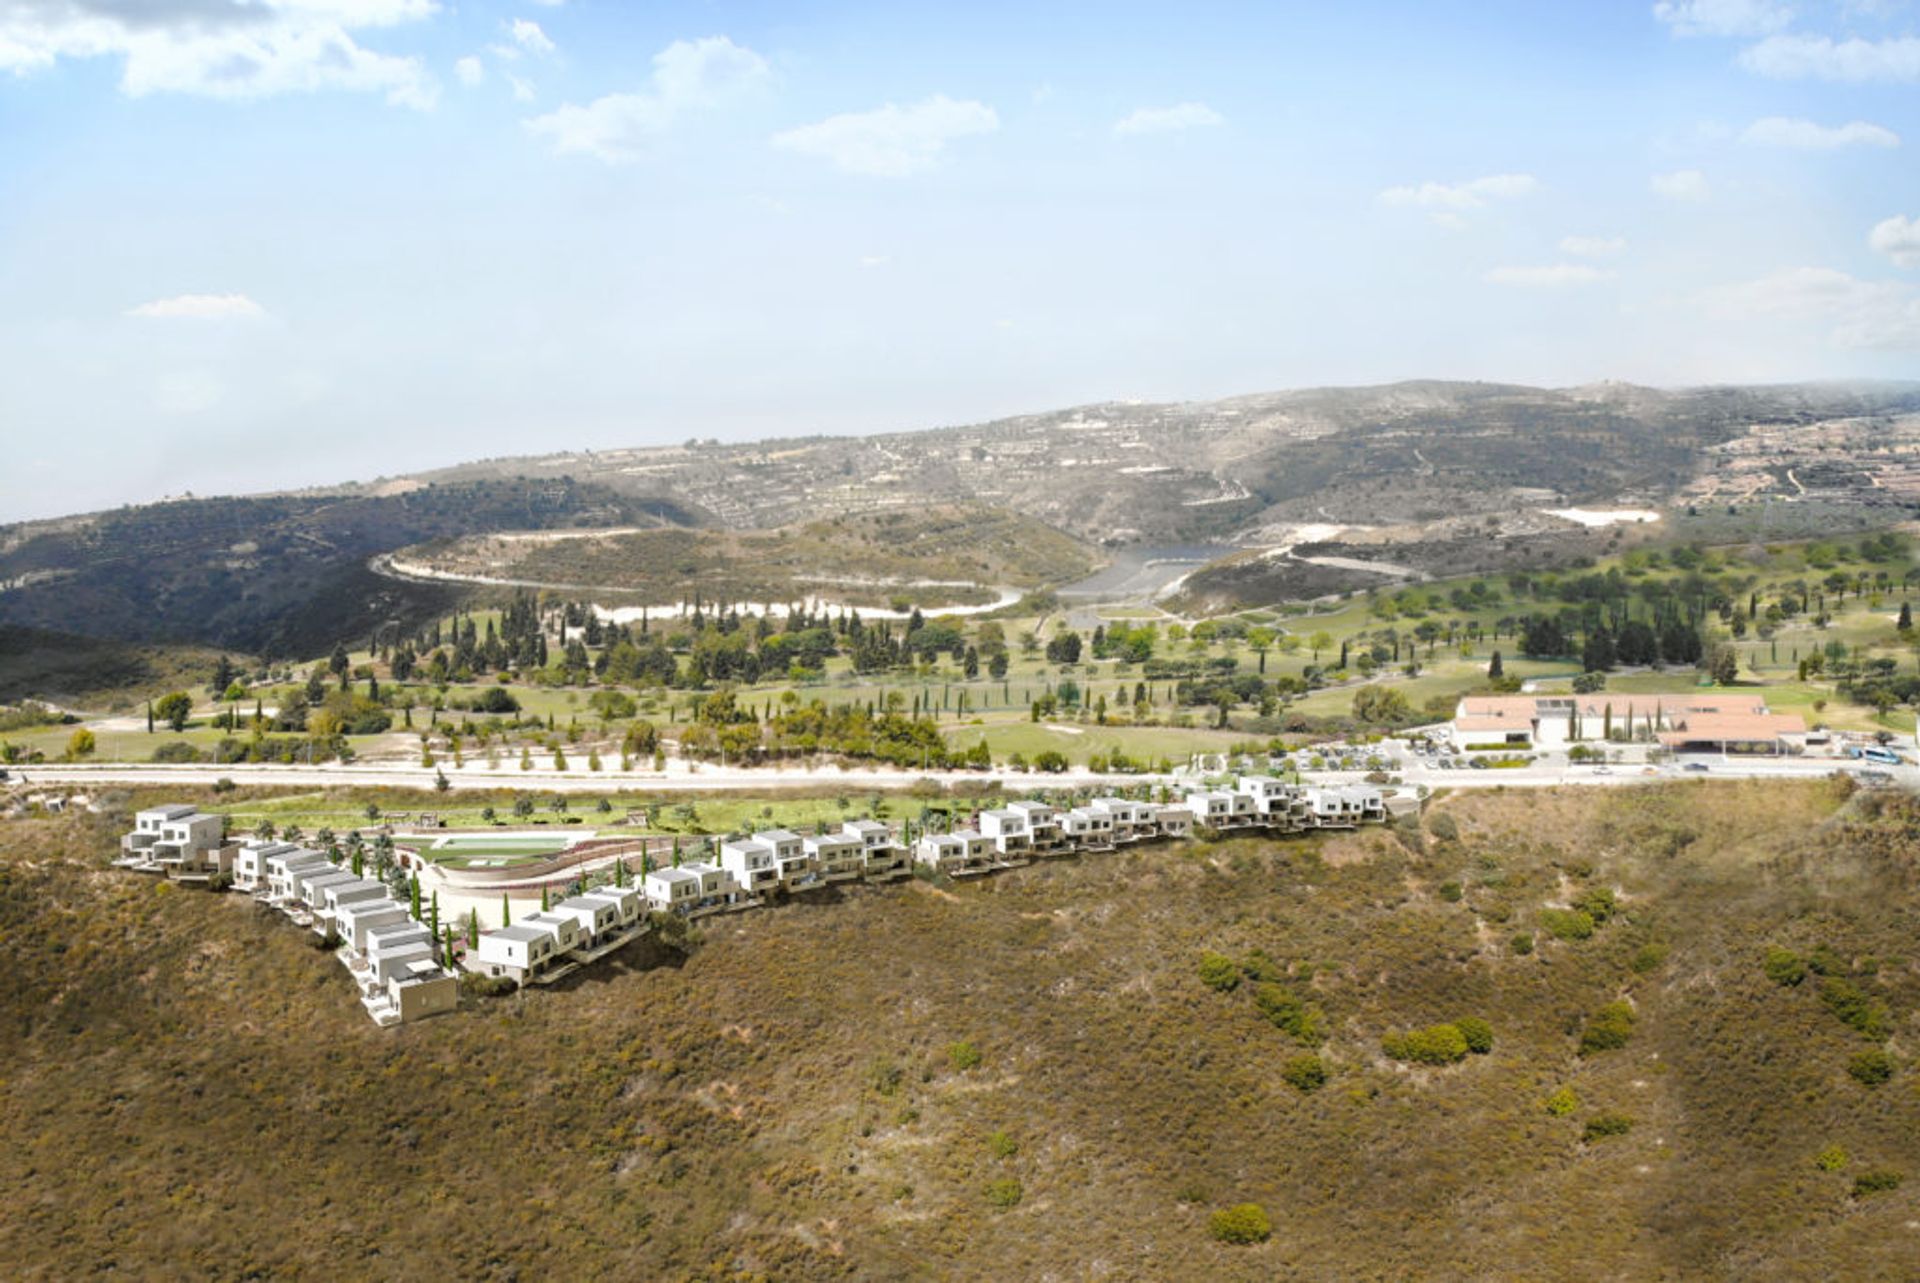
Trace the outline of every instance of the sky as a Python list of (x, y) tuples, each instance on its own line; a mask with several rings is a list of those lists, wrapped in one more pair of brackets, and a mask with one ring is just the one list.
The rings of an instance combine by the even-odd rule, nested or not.
[(1420, 0), (1408, 3), (736, 3), (731, 0), (0, 0), (0, 522), (156, 500), (362, 480), (484, 457), (685, 441), (926, 428), (1108, 399), (1185, 400), (1285, 388), (1433, 377), (1566, 385), (1613, 379), (1660, 385), (1920, 376), (1920, 0)]

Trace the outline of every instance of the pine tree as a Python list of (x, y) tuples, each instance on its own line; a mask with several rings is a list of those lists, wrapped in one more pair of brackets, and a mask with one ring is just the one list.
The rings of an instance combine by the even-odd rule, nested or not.
[(1504, 675), (1503, 661), (1501, 652), (1497, 649), (1492, 652), (1487, 674), (1489, 680), (1496, 681), (1501, 680)]

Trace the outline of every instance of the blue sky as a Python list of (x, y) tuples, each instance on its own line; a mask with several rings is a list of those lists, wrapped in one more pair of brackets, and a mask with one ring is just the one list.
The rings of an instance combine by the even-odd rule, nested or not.
[(1146, 4), (454, 3), (450, 0), (0, 0), (0, 521), (160, 498), (363, 479), (484, 456), (668, 441), (924, 427), (1108, 398), (1187, 399), (1296, 386), (1432, 377), (1570, 384), (1611, 378), (1659, 384), (1920, 375), (1920, 5), (1893, 0), (1669, 0), (1665, 3)]

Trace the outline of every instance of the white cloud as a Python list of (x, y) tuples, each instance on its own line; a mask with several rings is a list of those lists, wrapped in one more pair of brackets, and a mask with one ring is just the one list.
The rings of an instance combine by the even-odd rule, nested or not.
[(859, 266), (865, 269), (874, 269), (888, 265), (890, 258), (886, 255), (866, 255), (859, 260)]
[(1740, 63), (1754, 73), (1778, 79), (1812, 79), (1847, 82), (1891, 81), (1904, 82), (1920, 80), (1920, 37), (1908, 36), (1869, 40), (1856, 37), (1837, 42), (1828, 36), (1798, 35), (1775, 35), (1751, 46), (1740, 53)]
[(565, 0), (532, 0), (535, 4), (542, 7), (557, 8), (564, 5)]
[(1897, 215), (1877, 223), (1870, 232), (1868, 243), (1874, 251), (1887, 255), (1898, 267), (1920, 267), (1920, 219)]
[(1657, 195), (1669, 200), (1686, 203), (1696, 203), (1706, 201), (1710, 195), (1710, 186), (1706, 178), (1700, 171), (1688, 169), (1655, 175), (1650, 179), (1650, 188)]
[(1496, 174), (1454, 184), (1432, 182), (1392, 187), (1381, 192), (1379, 199), (1388, 204), (1456, 212), (1481, 208), (1493, 201), (1513, 198), (1533, 192), (1538, 186), (1535, 177), (1525, 174)]
[(433, 107), (439, 87), (420, 59), (379, 53), (357, 44), (352, 32), (424, 20), (439, 10), (436, 0), (259, 0), (255, 3), (196, 0), (144, 3), (127, 0), (15, 0), (0, 4), (0, 70), (27, 73), (66, 59), (119, 58), (122, 92), (137, 97), (152, 93), (180, 93), (234, 101), (291, 93), (342, 90), (383, 94), (389, 102), (421, 109)]
[(1590, 284), (1611, 278), (1614, 274), (1588, 264), (1559, 263), (1543, 266), (1497, 267), (1487, 272), (1484, 277), (1489, 283), (1526, 288), (1555, 288)]
[(537, 22), (527, 19), (515, 18), (508, 25), (509, 33), (517, 46), (537, 55), (549, 55), (555, 52), (557, 46), (544, 32)]
[(1802, 267), (1707, 291), (1700, 301), (1711, 314), (1724, 320), (1743, 320), (1755, 317), (1780, 320), (1831, 322), (1827, 338), (1836, 347), (1859, 349), (1920, 349), (1920, 289), (1900, 282), (1867, 282), (1835, 269)]
[(1754, 121), (1741, 136), (1743, 143), (1814, 150), (1831, 150), (1852, 146), (1899, 147), (1899, 135), (1884, 127), (1863, 121), (1854, 121), (1838, 126), (1824, 126), (1801, 118), (1768, 117)]
[(185, 294), (151, 301), (128, 309), (127, 315), (147, 319), (187, 319), (198, 320), (255, 319), (265, 315), (265, 310), (245, 294)]
[(1762, 36), (1781, 30), (1791, 21), (1793, 12), (1790, 6), (1777, 0), (1661, 0), (1652, 7), (1654, 19), (1669, 27), (1675, 36)]
[(1616, 255), (1625, 251), (1628, 244), (1625, 238), (1570, 235), (1562, 238), (1558, 244), (1562, 252), (1584, 258), (1596, 258)]
[(1164, 108), (1139, 108), (1117, 122), (1112, 131), (1118, 136), (1171, 133), (1198, 127), (1216, 127), (1225, 124), (1224, 117), (1206, 104), (1198, 102), (1187, 102)]
[(889, 103), (872, 111), (838, 115), (774, 135), (773, 146), (826, 160), (845, 172), (898, 178), (924, 171), (938, 162), (950, 141), (995, 131), (1000, 123), (993, 109), (975, 100), (958, 101), (937, 95), (904, 107)]
[(646, 86), (637, 92), (608, 94), (585, 105), (565, 104), (552, 112), (523, 122), (529, 131), (548, 140), (555, 152), (593, 155), (611, 164), (635, 159), (648, 140), (662, 133), (688, 111), (714, 107), (766, 80), (770, 72), (765, 58), (723, 36), (674, 42), (653, 57), (653, 67)]
[(466, 56), (458, 59), (454, 65), (456, 76), (462, 84), (470, 87), (479, 85), (485, 79), (485, 70), (481, 59), (476, 56)]
[(511, 88), (514, 100), (518, 102), (532, 102), (536, 96), (535, 88), (531, 82), (517, 75), (510, 73), (504, 73)]

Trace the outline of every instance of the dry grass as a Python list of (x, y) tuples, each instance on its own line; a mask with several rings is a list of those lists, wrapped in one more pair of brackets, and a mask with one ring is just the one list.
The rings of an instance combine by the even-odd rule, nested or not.
[[(1857, 1085), (1844, 1066), (1867, 1043), (1827, 1012), (1810, 986), (1781, 990), (1759, 968), (1765, 946), (1829, 944), (1893, 1013), (1893, 1049), (1908, 1061), (1916, 1030), (1916, 810), (1804, 786), (1702, 784), (1656, 789), (1489, 793), (1443, 801), (1455, 834), (1377, 832), (1333, 841), (1172, 846), (1044, 866), (936, 893), (917, 883), (711, 922), (692, 956), (632, 955), (568, 985), (388, 1033), (364, 1021), (341, 973), (290, 927), (241, 901), (175, 893), (100, 870), (112, 828), (77, 818), (15, 822), (0, 832), (0, 960), (14, 979), (0, 1004), (11, 1059), (3, 1070), (0, 1257), (26, 1277), (65, 1279), (108, 1268), (133, 1276), (968, 1278), (1899, 1278), (1911, 1275), (1920, 1166), (1920, 1073), (1908, 1062), (1878, 1090)], [(1241, 958), (1258, 947), (1326, 1018), (1329, 1084), (1304, 1096), (1278, 1077), (1298, 1044), (1262, 1017), (1249, 991), (1214, 992), (1195, 973), (1204, 948)], [(1474, 1014), (1493, 1023), (1493, 1052), (1444, 1069), (1410, 1069), (1380, 1055), (1382, 1034)], [(1621, 908), (1590, 940), (1511, 950), (1539, 913), (1605, 885)], [(1236, 1249), (1208, 1237), (1208, 1213), (1243, 1200), (1263, 1203), (1276, 1225), (1269, 1243)], [(1628, 1047), (1580, 1059), (1577, 1034), (1587, 1014), (1622, 997), (1637, 1011)], [(1855, 1202), (1851, 1177), (1869, 1166), (1906, 1170), (1903, 1189)], [(1630, 1133), (1583, 1145), (1584, 1122), (1602, 1111), (1632, 1117)], [(1835, 1143), (1853, 1155), (1846, 1170), (1820, 1171), (1813, 1155)], [(1572, 1085), (1580, 1107), (1555, 1118), (1542, 1102)], [(987, 1185), (1018, 1180), (1018, 1204), (994, 1208)], [(967, 1040), (983, 1057), (958, 1070), (950, 1046)]]

